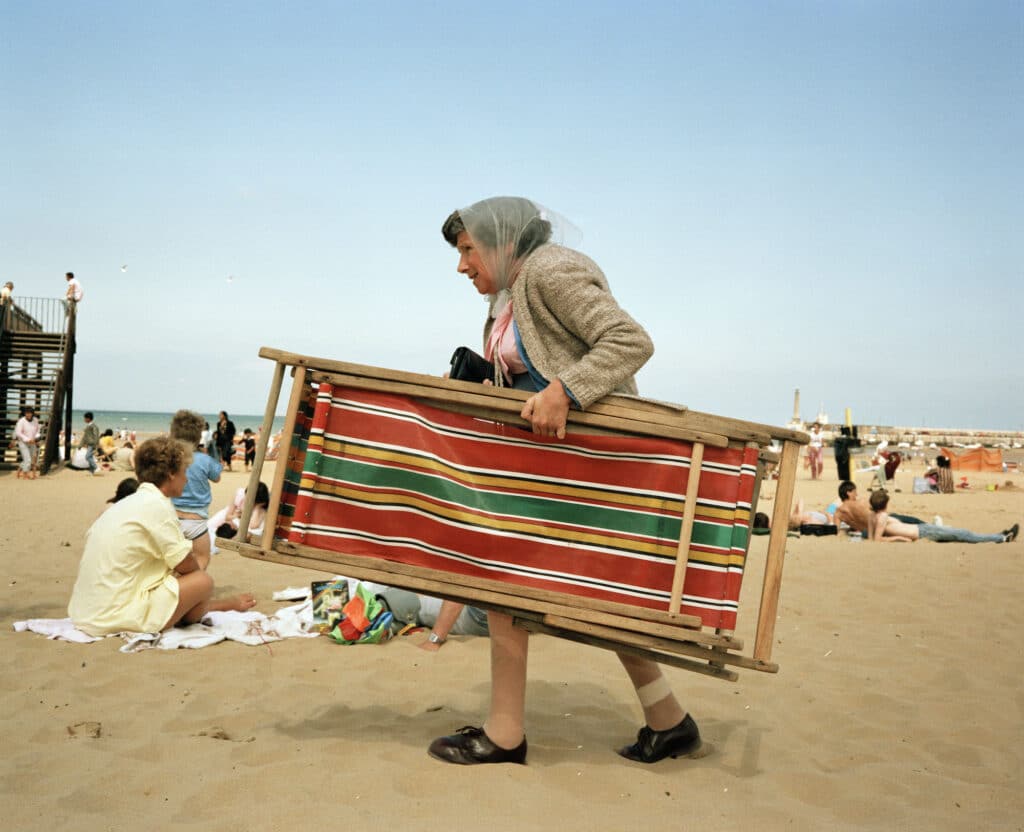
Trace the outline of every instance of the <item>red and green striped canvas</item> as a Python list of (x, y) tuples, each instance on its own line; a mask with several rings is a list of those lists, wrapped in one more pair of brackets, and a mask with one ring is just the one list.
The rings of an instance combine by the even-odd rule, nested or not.
[[(542, 439), (518, 428), (450, 412), (397, 395), (326, 386), (320, 385), (310, 422), (301, 477), (288, 501), (292, 517), (283, 532), (289, 541), (320, 548), (655, 609), (667, 610), (689, 469), (691, 445), (671, 439), (569, 433), (565, 440)], [(746, 553), (757, 449), (705, 449), (682, 611), (702, 618), (705, 626), (733, 629)]]

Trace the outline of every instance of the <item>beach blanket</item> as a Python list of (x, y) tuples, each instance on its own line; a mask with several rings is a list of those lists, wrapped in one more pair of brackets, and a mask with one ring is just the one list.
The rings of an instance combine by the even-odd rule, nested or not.
[[(646, 437), (573, 434), (558, 443), (510, 426), (436, 408), (403, 396), (324, 385), (299, 416), (276, 535), (293, 543), (548, 590), (657, 609), (667, 609), (679, 539), (692, 450), (690, 443)], [(757, 448), (709, 448), (705, 450), (681, 611), (701, 617), (705, 626), (734, 629), (747, 545)]]
[[(308, 601), (278, 610), (272, 617), (253, 611), (243, 612), (229, 611), (208, 613), (201, 622), (156, 633), (119, 633), (113, 635), (125, 641), (120, 652), (134, 652), (154, 648), (169, 650), (181, 648), (197, 649), (228, 640), (250, 645), (266, 644), (289, 638), (315, 638), (319, 634), (313, 630), (312, 604)], [(90, 643), (104, 638), (91, 636), (75, 628), (70, 618), (60, 619), (32, 619), (14, 622), (15, 632), (29, 631), (55, 639), (79, 643)]]

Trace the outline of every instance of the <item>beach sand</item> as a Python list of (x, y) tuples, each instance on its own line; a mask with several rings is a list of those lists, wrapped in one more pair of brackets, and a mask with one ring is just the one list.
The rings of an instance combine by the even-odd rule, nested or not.
[[(431, 738), (482, 719), (488, 696), (488, 642), (454, 638), (437, 655), (419, 651), (410, 637), (379, 646), (343, 647), (323, 638), (252, 647), (228, 642), (201, 650), (121, 654), (116, 638), (82, 646), (11, 630), (16, 619), (64, 616), (86, 530), (121, 477), (61, 470), (29, 483), (0, 471), (2, 563), (0, 711), (0, 785), (5, 827), (14, 830), (295, 830), (309, 828), (432, 830), (502, 829), (1019, 830), (1024, 828), (1024, 649), (1024, 545), (872, 544), (829, 538), (789, 539), (773, 659), (781, 666), (777, 676), (744, 670), (736, 684), (668, 668), (669, 678), (715, 752), (700, 760), (668, 760), (650, 767), (623, 761), (613, 750), (633, 740), (641, 713), (614, 655), (545, 636), (531, 639), (527, 725), (530, 748), (528, 766), (446, 767), (425, 754)], [(1024, 519), (1024, 476), (971, 474), (972, 490), (951, 495), (911, 495), (912, 470), (898, 472), (892, 509), (981, 531), (998, 531)], [(221, 594), (252, 589), (263, 612), (273, 612), (272, 591), (325, 577), (317, 572), (256, 562), (226, 551), (210, 567)], [(796, 491), (810, 507), (821, 508), (835, 497), (834, 463), (826, 461), (827, 480), (812, 482), (801, 468)], [(766, 539), (753, 539), (743, 599), (757, 602)], [(214, 487), (214, 510), (227, 502), (249, 476), (235, 471)], [(752, 644), (753, 622), (741, 609), (738, 635)], [(982, 490), (1011, 478), (1018, 489)]]

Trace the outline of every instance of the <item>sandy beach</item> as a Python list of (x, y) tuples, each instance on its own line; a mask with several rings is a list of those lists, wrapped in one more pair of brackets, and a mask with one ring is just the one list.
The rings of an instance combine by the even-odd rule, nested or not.
[[(0, 721), (4, 746), (0, 782), (6, 829), (19, 830), (294, 830), (315, 826), (417, 830), (511, 829), (1014, 830), (1024, 829), (1024, 699), (1019, 686), (1024, 673), (1024, 543), (879, 545), (834, 538), (790, 538), (774, 649), (779, 675), (743, 671), (733, 684), (669, 668), (667, 674), (715, 752), (700, 760), (667, 760), (650, 768), (619, 759), (613, 749), (632, 740), (641, 720), (629, 684), (612, 654), (543, 636), (532, 639), (528, 696), (528, 766), (451, 767), (426, 756), (432, 738), (483, 718), (488, 692), (487, 640), (454, 638), (436, 655), (417, 650), (412, 637), (377, 646), (342, 647), (322, 637), (254, 647), (229, 642), (202, 649), (122, 654), (115, 638), (83, 646), (12, 631), (14, 620), (64, 617), (86, 530), (121, 476), (94, 477), (64, 469), (27, 483), (0, 471), (0, 547), (3, 562)], [(949, 495), (911, 495), (912, 469), (898, 472), (892, 509), (980, 531), (998, 531), (1024, 519), (1024, 475), (970, 474), (971, 490)], [(253, 590), (264, 613), (276, 610), (271, 592), (326, 576), (311, 571), (261, 563), (227, 552), (215, 556), (211, 571), (221, 593)], [(826, 458), (826, 480), (812, 482), (801, 468), (796, 492), (810, 507), (822, 508), (836, 496), (835, 464)], [(743, 597), (758, 594), (766, 538), (753, 539)], [(214, 486), (214, 510), (225, 504), (248, 475), (236, 470)], [(752, 638), (753, 624), (741, 609), (739, 637)], [(1011, 480), (1017, 488), (984, 489)]]

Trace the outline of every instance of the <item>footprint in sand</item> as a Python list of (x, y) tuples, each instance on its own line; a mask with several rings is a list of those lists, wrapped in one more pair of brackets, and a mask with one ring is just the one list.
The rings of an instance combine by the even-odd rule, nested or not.
[(255, 736), (239, 737), (232, 737), (224, 728), (216, 726), (209, 729), (203, 730), (194, 735), (198, 737), (208, 737), (213, 739), (224, 740), (232, 742), (254, 742)]
[(66, 726), (69, 737), (76, 738), (80, 737), (97, 738), (101, 738), (102, 727), (101, 723), (96, 721), (85, 721)]

